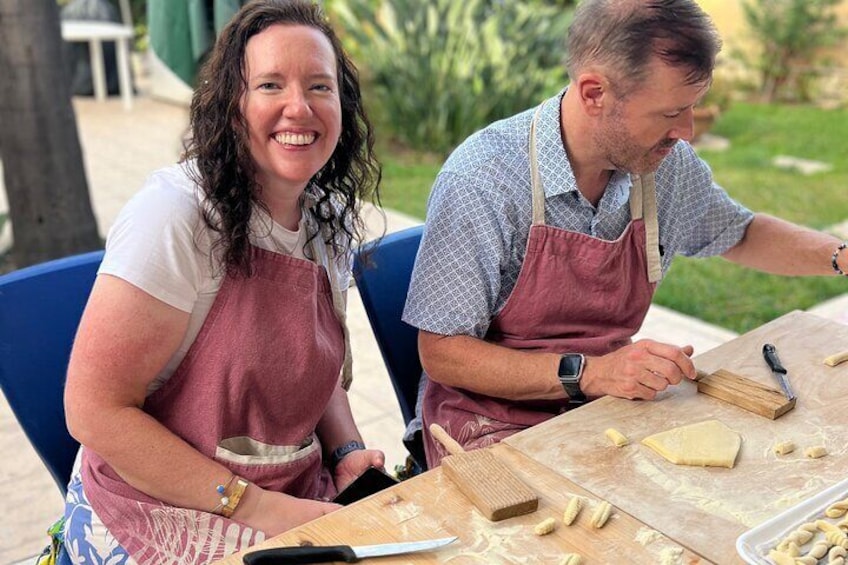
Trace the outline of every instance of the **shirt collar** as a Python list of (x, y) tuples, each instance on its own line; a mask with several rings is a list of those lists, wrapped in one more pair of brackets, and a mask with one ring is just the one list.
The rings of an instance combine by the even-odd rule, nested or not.
[[(553, 97), (545, 101), (538, 118), (536, 126), (539, 169), (546, 199), (563, 194), (578, 191), (576, 179), (565, 149), (561, 132), (561, 105), (568, 86)], [(620, 171), (614, 171), (603, 200), (613, 207), (619, 207), (628, 201), (632, 182), (629, 175)]]

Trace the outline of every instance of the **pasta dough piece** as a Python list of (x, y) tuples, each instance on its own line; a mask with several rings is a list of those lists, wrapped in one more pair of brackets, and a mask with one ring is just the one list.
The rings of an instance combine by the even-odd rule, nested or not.
[(794, 442), (787, 440), (788, 441), (783, 441), (776, 444), (773, 449), (774, 453), (780, 455), (784, 455), (793, 452), (795, 448)]
[(796, 548), (805, 544), (813, 538), (815, 532), (802, 529), (798, 529), (793, 532), (778, 545), (776, 549), (780, 551), (788, 552), (786, 550), (793, 546)]
[(825, 520), (817, 519), (815, 522), (816, 527), (822, 532), (825, 533), (832, 531), (841, 531), (837, 526)]
[(608, 428), (605, 432), (605, 434), (610, 441), (617, 447), (622, 447), (630, 443), (628, 438), (621, 433), (617, 430), (613, 428)]
[(777, 565), (795, 565), (795, 558), (785, 553), (773, 549), (769, 551), (768, 557)]
[(796, 557), (801, 555), (800, 545), (793, 540), (789, 539), (778, 545), (777, 550), (786, 554), (793, 557)]
[(609, 502), (605, 501), (600, 501), (593, 514), (591, 520), (591, 524), (595, 529), (601, 528), (604, 526), (611, 514), (612, 508)]
[(559, 565), (581, 565), (583, 561), (581, 555), (576, 553), (569, 553), (564, 555), (563, 559)]
[(822, 446), (813, 446), (815, 447), (810, 447), (806, 449), (804, 453), (806, 457), (815, 459), (820, 458), (828, 454), (826, 447)]
[(846, 500), (839, 501), (829, 506), (825, 511), (825, 516), (832, 518), (837, 518), (841, 517), (846, 514), (846, 511), (848, 511), (848, 499), (844, 499)]
[(843, 362), (848, 361), (848, 351), (844, 351), (830, 356), (824, 359), (823, 363), (829, 366), (834, 367), (838, 365)]
[(575, 496), (570, 499), (568, 504), (564, 512), (563, 519), (563, 523), (566, 525), (571, 525), (574, 521), (582, 508), (582, 501), (579, 497)]
[(678, 547), (670, 547), (663, 549), (660, 553), (660, 565), (677, 565), (681, 563), (681, 559), (683, 551), (683, 549)]
[(825, 532), (825, 539), (831, 546), (835, 545), (839, 545), (845, 547), (848, 543), (848, 535), (840, 530), (836, 529), (837, 530), (833, 530)]
[(703, 422), (682, 426), (649, 436), (643, 439), (642, 443), (655, 451), (670, 462), (680, 465), (705, 466), (711, 466), (732, 468), (734, 464), (741, 445), (741, 436), (717, 420), (709, 420)]
[(534, 528), (534, 533), (538, 536), (543, 536), (549, 534), (555, 530), (556, 524), (556, 519), (552, 518), (547, 518), (537, 524)]
[(819, 540), (814, 543), (807, 556), (814, 559), (814, 564), (821, 558), (825, 556), (832, 545), (826, 540)]

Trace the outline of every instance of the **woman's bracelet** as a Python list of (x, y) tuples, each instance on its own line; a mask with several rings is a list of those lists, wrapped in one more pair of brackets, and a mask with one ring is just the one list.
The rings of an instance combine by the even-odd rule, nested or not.
[(226, 484), (220, 484), (216, 486), (216, 492), (221, 496), (220, 503), (210, 511), (225, 517), (230, 518), (235, 511), (245, 491), (249, 484), (246, 480), (233, 474)]
[(843, 271), (839, 266), (837, 259), (842, 251), (848, 248), (848, 240), (839, 245), (833, 253), (832, 258), (832, 265), (835, 272), (840, 275), (848, 276), (848, 272)]

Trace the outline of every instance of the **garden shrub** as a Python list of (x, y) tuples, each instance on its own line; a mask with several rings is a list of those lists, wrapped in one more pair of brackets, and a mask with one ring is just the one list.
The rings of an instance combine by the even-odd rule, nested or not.
[(368, 106), (394, 137), (413, 149), (447, 153), (471, 133), (491, 122), (535, 105), (565, 85), (564, 42), (572, 11), (568, 9), (534, 3), (487, 0), (329, 0), (325, 4), (331, 16), (339, 20), (345, 44), (362, 70), (368, 90)]

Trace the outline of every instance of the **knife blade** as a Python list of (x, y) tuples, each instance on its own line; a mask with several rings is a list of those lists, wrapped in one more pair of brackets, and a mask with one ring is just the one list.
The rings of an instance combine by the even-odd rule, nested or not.
[(787, 399), (792, 400), (795, 396), (790, 387), (787, 376), (787, 371), (782, 365), (777, 354), (775, 345), (766, 343), (763, 347), (763, 355), (765, 360), (769, 366), (777, 380), (783, 392)]
[(243, 556), (243, 564), (248, 565), (275, 565), (321, 563), (339, 561), (351, 563), (367, 558), (411, 553), (436, 549), (452, 543), (458, 538), (454, 536), (444, 538), (411, 542), (403, 542), (361, 546), (349, 546), (345, 545), (329, 546), (291, 546), (259, 550), (248, 553)]

